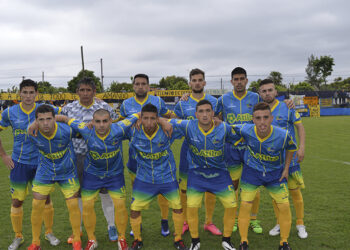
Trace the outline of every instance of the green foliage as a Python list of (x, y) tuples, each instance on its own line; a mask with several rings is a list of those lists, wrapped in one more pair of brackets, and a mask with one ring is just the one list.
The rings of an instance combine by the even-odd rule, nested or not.
[(19, 91), (19, 87), (18, 87), (14, 85), (12, 87), (7, 89), (7, 93), (18, 93)]
[(303, 82), (298, 82), (300, 83), (293, 85), (292, 83), (290, 86), (290, 90), (293, 91), (313, 91), (314, 89), (311, 85), (311, 84), (305, 81)]
[(271, 71), (268, 77), (268, 79), (271, 79), (277, 87), (277, 85), (283, 85), (282, 82), (283, 78), (281, 73), (276, 71)]
[(337, 77), (339, 78), (335, 78), (333, 83), (330, 84), (331, 87), (335, 90), (339, 90), (343, 89), (349, 91), (350, 91), (350, 77), (347, 78), (343, 80), (341, 77)]
[(187, 79), (183, 77), (178, 77), (174, 75), (172, 76), (168, 76), (164, 78), (164, 76), (159, 82), (159, 87), (162, 88), (169, 90), (184, 90), (189, 89), (189, 87)]
[(41, 93), (50, 93), (48, 94), (57, 93), (58, 91), (58, 90), (48, 82), (46, 81), (41, 81), (39, 82), (38, 83), (38, 92)]
[(257, 92), (259, 89), (260, 81), (261, 83), (262, 79), (258, 79), (257, 81), (252, 81), (249, 85), (248, 90), (251, 91)]
[(305, 70), (306, 70), (307, 75), (306, 80), (313, 86), (318, 90), (320, 89), (322, 83), (325, 84), (327, 83), (326, 78), (332, 74), (334, 63), (334, 59), (330, 56), (320, 56), (320, 58), (316, 57), (312, 54), (311, 55), (308, 59), (308, 64)]
[(81, 70), (78, 74), (77, 76), (73, 77), (73, 79), (68, 82), (68, 86), (67, 90), (71, 93), (76, 93), (77, 87), (78, 82), (84, 77), (88, 77), (92, 78), (95, 83), (96, 87), (96, 92), (98, 93), (103, 91), (102, 89), (102, 85), (100, 79), (100, 78), (95, 76), (93, 71), (85, 70)]
[(126, 82), (120, 83), (116, 81), (113, 81), (110, 86), (106, 91), (109, 92), (133, 92), (133, 84), (131, 83), (124, 83)]

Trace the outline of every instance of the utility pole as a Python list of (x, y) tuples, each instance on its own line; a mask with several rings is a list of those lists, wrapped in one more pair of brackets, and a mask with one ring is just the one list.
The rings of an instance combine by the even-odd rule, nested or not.
[(44, 71), (42, 71), (42, 82), (44, 82)]
[(104, 91), (104, 83), (103, 78), (104, 80), (103, 69), (103, 60), (101, 57), (100, 61), (101, 71), (101, 86), (102, 84), (101, 88), (102, 86), (102, 91)]
[(223, 94), (223, 82), (221, 77), (220, 81), (221, 85), (221, 94)]
[(81, 46), (81, 55), (82, 63), (83, 77), (85, 75), (84, 60), (83, 50), (83, 46)]

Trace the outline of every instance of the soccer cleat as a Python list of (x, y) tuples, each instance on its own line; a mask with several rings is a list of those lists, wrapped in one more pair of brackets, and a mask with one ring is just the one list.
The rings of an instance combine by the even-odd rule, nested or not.
[(183, 241), (184, 240), (180, 240), (175, 242), (174, 241), (174, 245), (176, 249), (183, 250), (187, 250), (187, 249)]
[(182, 232), (183, 235), (186, 231), (190, 230), (189, 229), (189, 224), (188, 226), (187, 222), (184, 222)]
[(116, 227), (115, 226), (111, 226), (108, 228), (108, 232), (110, 241), (114, 242), (118, 240), (118, 236)]
[(22, 237), (16, 237), (8, 248), (8, 250), (14, 250), (18, 249), (21, 244), (23, 244), (24, 240), (24, 238)]
[(236, 249), (232, 243), (231, 243), (229, 238), (226, 240), (223, 239), (222, 241), (222, 245), (223, 249), (228, 250), (236, 250)]
[(303, 225), (296, 225), (296, 226), (298, 233), (299, 238), (304, 239), (308, 237), (308, 233), (306, 231), (306, 227)]
[(129, 250), (134, 250), (141, 249), (143, 245), (143, 242), (138, 240), (134, 240), (131, 247), (130, 246)]
[(128, 246), (126, 240), (124, 239), (119, 239), (118, 242), (118, 250), (128, 250)]
[(251, 220), (250, 223), (250, 227), (253, 231), (254, 233), (258, 234), (262, 234), (263, 230), (261, 226), (260, 225), (260, 221), (258, 220)]
[(60, 240), (52, 233), (47, 234), (45, 235), (45, 239), (49, 241), (49, 243), (53, 246), (57, 246), (60, 242)]
[(161, 235), (165, 237), (169, 235), (170, 233), (168, 224), (168, 220), (162, 219), (161, 222)]
[(193, 239), (195, 238), (192, 238), (192, 242), (190, 247), (189, 250), (199, 250), (200, 248), (200, 240), (199, 238)]
[(245, 241), (244, 241), (240, 243), (239, 250), (249, 250), (248, 243)]
[(73, 246), (73, 250), (82, 250), (81, 243), (81, 241), (77, 241), (79, 242), (75, 242), (71, 245)]
[(92, 250), (97, 249), (98, 245), (97, 241), (95, 240), (88, 240), (86, 247), (85, 246), (84, 250)]
[(276, 236), (280, 234), (280, 225), (278, 224), (276, 224), (275, 227), (270, 230), (269, 233), (270, 236)]
[(31, 244), (28, 248), (28, 250), (41, 250), (41, 247), (35, 244)]
[(287, 242), (283, 242), (283, 243), (282, 247), (280, 244), (279, 249), (280, 250), (292, 250), (292, 249)]
[(238, 221), (239, 220), (235, 219), (235, 223), (233, 228), (233, 232), (236, 232), (238, 228)]
[(207, 231), (211, 232), (214, 235), (222, 235), (222, 232), (212, 223), (210, 224), (205, 224), (204, 226), (204, 230)]
[[(73, 244), (74, 235), (72, 233), (72, 235), (68, 237), (67, 242), (69, 244)], [(81, 238), (83, 234), (81, 231), (80, 234)]]

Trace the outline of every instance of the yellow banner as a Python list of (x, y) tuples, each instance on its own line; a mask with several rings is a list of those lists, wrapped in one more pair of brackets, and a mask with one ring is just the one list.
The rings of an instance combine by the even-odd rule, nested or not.
[(313, 96), (311, 97), (304, 97), (304, 104), (311, 105), (316, 105), (320, 104), (318, 102), (318, 98), (317, 96)]
[(320, 105), (310, 105), (309, 107), (310, 113), (310, 117), (320, 117)]
[(320, 105), (323, 107), (331, 107), (333, 102), (333, 99), (331, 98), (320, 98)]

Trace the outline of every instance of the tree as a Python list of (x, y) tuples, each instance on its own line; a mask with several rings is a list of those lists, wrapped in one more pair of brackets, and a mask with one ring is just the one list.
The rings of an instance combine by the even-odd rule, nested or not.
[(322, 83), (326, 84), (327, 83), (326, 78), (332, 74), (334, 63), (334, 59), (330, 56), (321, 56), (320, 58), (316, 57), (312, 54), (311, 55), (308, 59), (308, 64), (305, 70), (307, 75), (306, 78), (307, 82), (308, 82), (318, 90), (320, 89)]
[(291, 84), (290, 87), (291, 91), (301, 91), (299, 92), (306, 91), (314, 91), (314, 89), (311, 85), (310, 83), (303, 81), (305, 82), (299, 82), (299, 83), (295, 85)]
[(276, 86), (278, 85), (282, 85), (282, 82), (283, 78), (281, 73), (276, 71), (271, 71), (268, 77), (268, 79), (272, 80)]
[(39, 81), (38, 84), (38, 92), (41, 93), (48, 93), (50, 94), (59, 92), (57, 90), (57, 89), (48, 82), (46, 81)]
[(187, 79), (183, 77), (178, 77), (174, 75), (172, 76), (168, 76), (164, 78), (163, 76), (159, 82), (159, 87), (162, 88), (169, 90), (184, 90), (189, 89), (189, 87)]
[(96, 86), (96, 91), (97, 93), (102, 92), (102, 85), (100, 81), (100, 78), (95, 76), (93, 71), (85, 70), (81, 70), (78, 74), (77, 76), (73, 77), (73, 79), (68, 82), (68, 85), (67, 90), (71, 93), (76, 93), (77, 86), (79, 81), (84, 77), (87, 77), (92, 78)]
[(113, 81), (110, 86), (106, 91), (109, 92), (132, 92), (133, 90), (133, 84), (129, 83), (124, 83), (126, 82), (120, 83), (116, 81)]
[(258, 92), (260, 83), (260, 82), (263, 80), (259, 79), (256, 81), (252, 81), (249, 85), (248, 89), (249, 91)]

